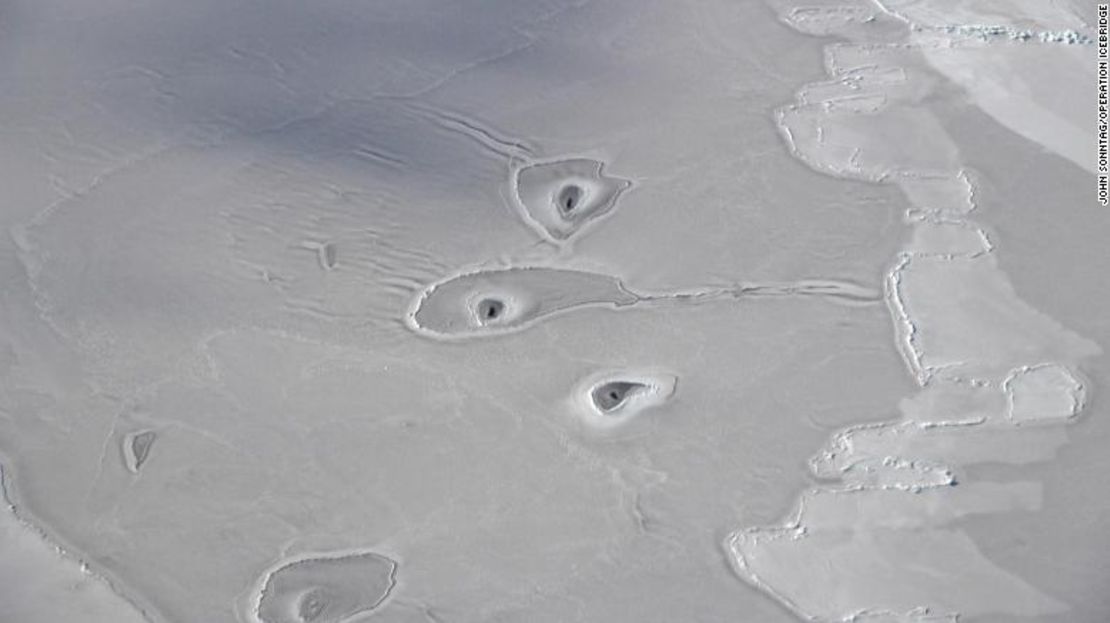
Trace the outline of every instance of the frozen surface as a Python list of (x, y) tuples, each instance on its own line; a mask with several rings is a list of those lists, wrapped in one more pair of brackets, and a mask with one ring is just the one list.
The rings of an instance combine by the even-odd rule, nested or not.
[(126, 434), (123, 438), (121, 448), (123, 459), (128, 470), (137, 474), (150, 455), (151, 449), (157, 437), (155, 431), (145, 430)]
[(415, 333), (434, 338), (464, 338), (509, 332), (525, 328), (550, 315), (588, 307), (618, 308), (639, 305), (680, 307), (723, 301), (765, 297), (802, 297), (815, 296), (842, 303), (863, 304), (877, 302), (880, 294), (858, 284), (824, 280), (808, 280), (795, 283), (742, 284), (731, 288), (709, 288), (687, 291), (656, 293), (637, 293), (630, 290), (615, 276), (581, 271), (539, 267), (516, 267), (504, 269), (487, 269), (458, 275), (428, 286), (415, 299), (406, 318), (407, 324)]
[(588, 224), (600, 218), (615, 207), (621, 194), (631, 186), (630, 182), (603, 174), (604, 163), (589, 159), (569, 159), (543, 163), (530, 164), (517, 171), (514, 188), (524, 217), (537, 224), (541, 231), (551, 238), (557, 240), (565, 240), (576, 234)]
[[(952, 73), (978, 68), (996, 58), (1015, 65), (1025, 58), (1054, 59), (1059, 46), (1088, 50), (1092, 39), (1057, 22), (1076, 25), (1075, 16), (1057, 6), (1009, 6), (1004, 23), (983, 25), (996, 8), (987, 3), (861, 2), (852, 6), (794, 8), (782, 2), (783, 21), (812, 34), (844, 34), (851, 42), (829, 45), (825, 62), (833, 80), (801, 87), (794, 103), (780, 110), (777, 120), (794, 154), (815, 169), (837, 176), (899, 186), (913, 205), (904, 219), (913, 232), (886, 275), (886, 295), (905, 363), (922, 389), (901, 403), (902, 419), (847, 427), (809, 461), (812, 474), (825, 483), (803, 492), (795, 511), (780, 527), (751, 527), (735, 531), (726, 541), (738, 574), (807, 620), (846, 621), (875, 616), (907, 621), (1069, 616), (1070, 607), (995, 564), (955, 522), (964, 517), (1036, 512), (1044, 507), (1037, 483), (968, 481), (963, 474), (970, 464), (995, 462), (1016, 463), (1050, 460), (1061, 445), (1060, 433), (1018, 440), (1017, 426), (1066, 424), (1080, 416), (1087, 404), (1086, 387), (1073, 368), (1103, 353), (1101, 347), (1025, 303), (998, 265), (996, 239), (973, 219), (980, 176), (961, 162), (959, 142), (943, 129), (944, 120), (922, 99), (939, 84), (916, 58), (920, 56), (968, 91), (982, 109), (1025, 136), (1082, 165), (1083, 142), (1026, 107), (1034, 98), (1018, 79), (1002, 85)], [(1050, 81), (1034, 74), (1042, 66), (1034, 62), (1016, 71), (1043, 89)], [(900, 25), (908, 26), (909, 37), (888, 37)], [(1058, 76), (1054, 87), (1080, 82)], [(1068, 70), (1085, 71), (1081, 62), (1070, 62)]]
[(665, 372), (625, 370), (616, 372), (598, 374), (586, 379), (578, 386), (574, 400), (583, 422), (588, 428), (597, 431), (606, 431), (618, 429), (631, 420), (654, 407), (660, 406), (670, 399), (677, 389), (678, 378)]
[[(141, 609), (117, 593), (118, 588), (91, 573), (86, 564), (51, 541), (50, 537), (15, 515), (15, 508), (4, 491), (0, 513), (0, 581), (3, 587), (3, 600), (0, 604), (0, 621), (87, 621), (91, 623), (142, 623), (146, 620)], [(5, 484), (11, 475), (6, 472), (0, 472)]]
[(513, 268), (502, 270), (488, 270), (465, 274), (433, 285), (423, 292), (409, 315), (413, 329), (420, 333), (450, 337), (509, 330), (524, 327), (552, 314), (587, 306), (600, 305), (617, 306), (634, 304), (638, 298), (625, 290), (616, 278), (605, 275), (569, 270), (534, 268)]
[(258, 592), (254, 615), (257, 621), (264, 623), (340, 623), (364, 616), (379, 606), (387, 597), (395, 584), (394, 575), (396, 564), (388, 558), (371, 553), (352, 553), (309, 557), (285, 563), (267, 574)]
[(1025, 366), (1014, 371), (1003, 383), (1003, 388), (1009, 399), (1009, 418), (1016, 423), (1043, 421), (1065, 420), (1078, 416), (1085, 405), (1085, 387), (1069, 370), (1057, 364), (1045, 364), (1034, 366)]
[(1106, 474), (1110, 426), (1100, 392), (1109, 379), (1105, 215), (1094, 209), (1087, 84), (1093, 84), (1094, 13), (1080, 1), (996, 0), (353, 2), (14, 1), (0, 10), (0, 220), (0, 443), (7, 503), (0, 519), (0, 622), (301, 623), (632, 622), (1103, 623), (1110, 618)]

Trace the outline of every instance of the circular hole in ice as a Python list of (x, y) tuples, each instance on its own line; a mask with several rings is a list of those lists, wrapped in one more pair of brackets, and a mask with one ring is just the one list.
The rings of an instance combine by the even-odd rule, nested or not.
[(476, 314), (479, 322), (483, 324), (496, 321), (503, 317), (505, 312), (505, 303), (499, 299), (491, 298), (484, 298), (478, 302), (476, 309)]
[(581, 203), (584, 192), (580, 186), (573, 184), (569, 184), (562, 187), (556, 198), (556, 202), (559, 212), (564, 215), (570, 215), (575, 209)]
[(592, 399), (597, 408), (603, 412), (610, 412), (620, 407), (626, 402), (630, 395), (648, 389), (644, 383), (621, 381), (612, 381), (595, 387), (591, 394)]

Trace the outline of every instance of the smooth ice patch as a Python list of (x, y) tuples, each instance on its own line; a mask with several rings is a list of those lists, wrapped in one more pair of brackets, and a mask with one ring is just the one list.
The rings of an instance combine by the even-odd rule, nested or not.
[(873, 21), (878, 11), (873, 7), (862, 5), (844, 5), (842, 6), (802, 6), (789, 11), (784, 20), (792, 27), (804, 33), (819, 36), (826, 36), (832, 33), (838, 32), (849, 26)]
[(368, 613), (379, 606), (387, 598), (395, 583), (394, 575), (397, 565), (393, 560), (374, 552), (315, 556), (282, 563), (278, 568), (267, 573), (257, 595), (253, 619), (260, 623), (343, 623)]
[(993, 247), (987, 235), (982, 229), (962, 220), (956, 221), (940, 219), (918, 214), (909, 216), (913, 223), (912, 238), (906, 249), (908, 253), (918, 256), (935, 257), (943, 259), (975, 258), (991, 251)]
[(1018, 362), (1041, 359), (1046, 356), (1068, 360), (1100, 353), (1098, 345), (1067, 330), (1054, 320), (1032, 308), (1018, 297), (1010, 282), (990, 254), (969, 261), (953, 262), (938, 258), (908, 257), (893, 271), (891, 291), (905, 323), (904, 338), (911, 345), (909, 359), (917, 358), (924, 378), (942, 372), (1000, 379)]
[(925, 49), (925, 57), (932, 66), (966, 90), (976, 105), (996, 120), (1015, 132), (1093, 173), (1096, 164), (1086, 127), (1077, 121), (1086, 118), (1081, 98), (1059, 97), (1059, 84), (1083, 84), (1096, 78), (1085, 60), (1093, 54), (1091, 46), (1030, 46), (1023, 49), (1000, 49), (990, 45), (979, 47), (942, 47)]
[(967, 215), (975, 209), (973, 188), (967, 174), (963, 172), (956, 174), (942, 174), (912, 173), (902, 171), (892, 179), (917, 209), (951, 218), (956, 218)]
[(545, 316), (579, 307), (598, 305), (620, 306), (635, 303), (639, 298), (628, 292), (615, 277), (596, 273), (552, 268), (509, 268), (485, 270), (459, 275), (431, 285), (417, 296), (406, 318), (408, 326), (419, 333), (432, 337), (459, 338), (520, 329)]
[(1010, 420), (1017, 424), (1036, 422), (1056, 422), (1063, 421), (1076, 417), (1081, 411), (1085, 402), (1085, 387), (1067, 368), (1058, 364), (1043, 364), (1035, 366), (1026, 366), (1016, 370), (1005, 380), (1003, 387), (1008, 399), (1008, 413)]
[(1041, 507), (1042, 496), (1039, 483), (984, 483), (912, 493), (898, 490), (875, 489), (841, 492), (814, 489), (803, 496), (795, 518), (781, 528), (752, 528), (734, 533), (727, 542), (738, 574), (750, 583), (768, 591), (804, 619), (818, 621), (845, 621), (861, 611), (904, 613), (923, 607), (936, 614), (958, 614), (969, 617), (995, 613), (1019, 616), (1060, 613), (1066, 606), (992, 563), (964, 532), (945, 525), (970, 515), (1018, 510), (1035, 511)]

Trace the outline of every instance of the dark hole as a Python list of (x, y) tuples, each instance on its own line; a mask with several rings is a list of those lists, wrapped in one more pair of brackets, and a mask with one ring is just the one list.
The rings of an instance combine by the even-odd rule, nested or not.
[(479, 318), (482, 322), (495, 320), (502, 316), (504, 312), (504, 303), (495, 299), (483, 299), (478, 305), (477, 313)]
[(592, 393), (592, 397), (595, 404), (600, 409), (607, 412), (615, 409), (622, 405), (627, 399), (629, 395), (646, 387), (644, 384), (633, 382), (614, 381), (600, 386), (594, 389)]
[(562, 188), (557, 198), (557, 204), (560, 211), (564, 214), (569, 214), (575, 209), (581, 200), (583, 192), (579, 186), (573, 185), (567, 185)]

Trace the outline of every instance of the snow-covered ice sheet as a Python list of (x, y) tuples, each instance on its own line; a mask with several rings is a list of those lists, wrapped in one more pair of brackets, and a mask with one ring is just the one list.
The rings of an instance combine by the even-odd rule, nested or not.
[(619, 0), (226, 2), (14, 0), (0, 10), (0, 450), (6, 499), (0, 534), (0, 622), (282, 623), (560, 621), (1072, 621), (1100, 623), (1109, 613), (1100, 519), (1110, 510), (1099, 473), (1110, 432), (1098, 391), (1107, 379), (1105, 289), (1093, 275), (1106, 263), (1106, 222), (1086, 214), (1079, 186), (1092, 182), (1082, 106), (1067, 95), (1089, 77), (1091, 15), (1073, 2)]

